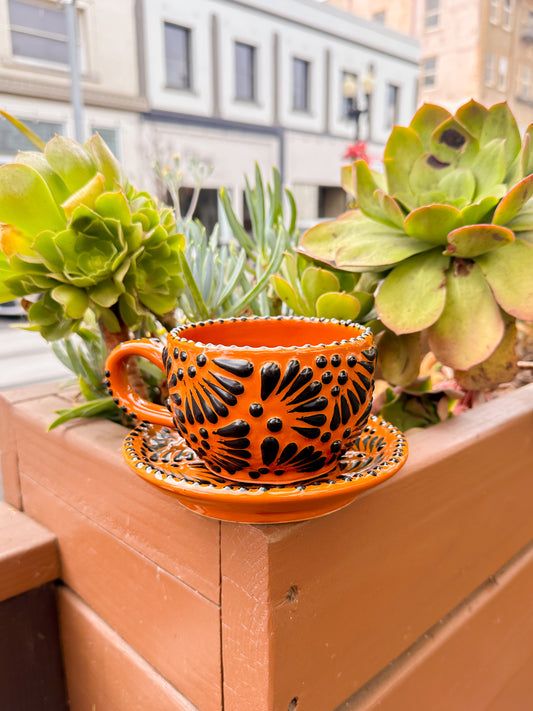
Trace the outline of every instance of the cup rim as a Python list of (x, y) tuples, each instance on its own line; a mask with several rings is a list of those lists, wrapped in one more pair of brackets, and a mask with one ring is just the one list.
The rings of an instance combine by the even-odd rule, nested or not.
[[(263, 316), (256, 315), (214, 319), (186, 324), (182, 324), (172, 329), (168, 335), (168, 339), (172, 338), (181, 343), (214, 349), (221, 348), (244, 352), (262, 352), (266, 351), (287, 352), (294, 352), (295, 348), (299, 350), (307, 350), (328, 348), (345, 345), (356, 345), (360, 347), (365, 341), (369, 341), (369, 347), (373, 345), (373, 333), (371, 329), (351, 320), (328, 319), (324, 317), (288, 316), (290, 315)], [(219, 324), (234, 323), (238, 321), (242, 322), (273, 321), (294, 321), (312, 323), (329, 323), (343, 326), (349, 329), (357, 330), (357, 335), (344, 339), (329, 342), (311, 343), (300, 345), (255, 346), (213, 343), (199, 339), (186, 338), (179, 335), (184, 331), (196, 329), (200, 332), (203, 327)]]

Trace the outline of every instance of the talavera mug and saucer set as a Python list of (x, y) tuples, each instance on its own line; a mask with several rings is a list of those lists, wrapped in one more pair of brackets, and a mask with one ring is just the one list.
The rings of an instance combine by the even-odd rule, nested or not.
[[(371, 415), (376, 349), (371, 331), (358, 323), (314, 318), (274, 316), (221, 319), (180, 326), (169, 333), (166, 347), (157, 339), (140, 339), (120, 344), (109, 356), (106, 364), (109, 390), (121, 407), (138, 418), (140, 424), (124, 439), (123, 456), (130, 467), (149, 483), (173, 493), (182, 504), (195, 512), (218, 519), (254, 523), (277, 523), (315, 518), (343, 507), (363, 491), (386, 480), (399, 470), (407, 458), (407, 445), (402, 432), (381, 418)], [(169, 393), (168, 406), (156, 405), (140, 397), (129, 382), (125, 359), (140, 355), (159, 367), (166, 375)]]

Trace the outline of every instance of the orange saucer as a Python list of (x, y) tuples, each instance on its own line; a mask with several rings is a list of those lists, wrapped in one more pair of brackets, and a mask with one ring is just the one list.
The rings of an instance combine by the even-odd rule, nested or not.
[(363, 491), (381, 483), (398, 471), (406, 461), (408, 450), (404, 435), (395, 427), (381, 418), (371, 416), (361, 436), (355, 440), (354, 447), (341, 458), (336, 473), (298, 483), (283, 485), (253, 484), (245, 485), (212, 473), (188, 446), (176, 430), (144, 422), (131, 431), (124, 441), (122, 450), (125, 461), (137, 474), (150, 483), (175, 495), (181, 504), (199, 514), (226, 521), (253, 523), (278, 523), (306, 520), (332, 512), (350, 503)]

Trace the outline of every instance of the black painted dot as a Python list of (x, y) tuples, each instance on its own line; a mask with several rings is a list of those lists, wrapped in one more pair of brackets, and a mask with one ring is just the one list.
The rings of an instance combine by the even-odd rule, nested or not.
[(200, 428), (199, 431), (200, 434), (203, 438), (208, 439), (209, 435), (208, 431), (204, 428)]
[(257, 479), (260, 477), (260, 473), (257, 471), (252, 471), (248, 472), (250, 478), (253, 479)]
[(270, 471), (271, 470), (267, 467), (262, 467), (257, 470), (262, 474), (268, 474)]
[(349, 437), (351, 433), (351, 428), (347, 427), (345, 431), (344, 430), (343, 437), (345, 438)]
[(331, 382), (333, 378), (333, 375), (331, 371), (325, 371), (322, 375), (321, 379), (324, 384), (327, 384)]
[(191, 441), (192, 441), (197, 444), (198, 440), (197, 436), (193, 433), (191, 433), (190, 436)]
[(331, 433), (329, 432), (325, 432), (320, 438), (322, 442), (328, 442), (331, 438)]
[(210, 467), (214, 472), (219, 473), (223, 470), (220, 469), (222, 468), (217, 465), (209, 464)]
[(277, 469), (279, 470), (274, 470), (274, 475), (279, 476), (283, 475), (285, 472), (285, 470), (281, 469)]
[(182, 410), (177, 408), (176, 411), (176, 416), (178, 420), (182, 423), (185, 423), (185, 416), (183, 411)]
[(179, 368), (177, 372), (177, 378), (181, 381), (183, 378), (184, 374), (184, 370), (181, 368)]
[(249, 408), (249, 410), (250, 414), (254, 417), (258, 417), (262, 415), (263, 413), (263, 407), (258, 403), (252, 403)]
[(210, 447), (209, 443), (205, 440), (201, 440), (201, 445), (205, 448), (203, 449), (209, 450), (210, 448)]
[(178, 406), (182, 404), (182, 399), (180, 394), (176, 393), (175, 393), (170, 396), (173, 402)]
[(196, 362), (199, 367), (202, 367), (206, 365), (207, 361), (207, 359), (205, 355), (203, 354), (199, 354), (196, 359)]
[(335, 440), (332, 444), (330, 448), (332, 452), (336, 453), (337, 452), (341, 449), (342, 443), (340, 440)]
[(339, 386), (333, 386), (331, 390), (332, 397), (333, 396), (338, 396), (340, 392), (340, 390)]
[(206, 451), (200, 447), (198, 447), (197, 450), (198, 455), (201, 457), (205, 457), (206, 453)]
[(187, 353), (185, 351), (181, 351), (180, 354), (180, 360), (184, 362), (185, 361), (187, 360)]
[(352, 353), (347, 359), (347, 363), (350, 367), (354, 367), (357, 363), (357, 358)]
[(332, 366), (337, 367), (341, 365), (341, 356), (338, 354), (334, 354), (331, 358), (331, 364)]
[(338, 375), (337, 379), (338, 383), (342, 385), (343, 384), (347, 382), (348, 378), (348, 374), (345, 370), (341, 370)]
[(190, 378), (194, 378), (196, 374), (196, 370), (195, 366), (192, 365), (188, 367), (188, 371), (187, 371)]
[(176, 373), (173, 373), (169, 381), (169, 386), (171, 387), (175, 387), (177, 384), (177, 377)]
[(173, 351), (173, 355), (174, 359), (178, 359), (179, 355), (179, 348), (175, 347)]
[(317, 357), (315, 361), (316, 365), (320, 368), (324, 368), (327, 364), (327, 358), (322, 355)]
[(273, 417), (275, 418), (270, 418), (267, 423), (267, 428), (272, 432), (277, 432), (281, 430), (283, 426), (283, 423), (281, 419), (277, 417)]

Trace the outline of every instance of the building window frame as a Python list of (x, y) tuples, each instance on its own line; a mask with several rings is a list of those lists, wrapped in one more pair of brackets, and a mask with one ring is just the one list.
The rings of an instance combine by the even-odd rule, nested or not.
[(438, 29), (440, 25), (440, 0), (425, 0), (424, 27), (426, 31), (430, 31)]
[(500, 56), (498, 61), (497, 84), (497, 88), (499, 92), (505, 92), (507, 88), (508, 61), (508, 59), (506, 56)]
[(437, 59), (436, 55), (431, 57), (427, 57), (422, 60), (421, 67), (421, 82), (422, 88), (426, 88), (430, 89), (435, 88), (437, 81)]
[[(357, 72), (348, 70), (342, 70), (341, 75), (341, 119), (351, 119), (354, 108), (358, 108), (358, 98), (359, 76)], [(349, 86), (353, 86), (353, 92), (347, 92), (346, 90), (347, 82), (351, 82)]]
[(494, 25), (500, 25), (500, 17), (501, 13), (500, 0), (489, 0), (489, 22)]
[(388, 82), (386, 86), (385, 129), (390, 131), (399, 121), (401, 86)]
[(234, 44), (235, 71), (234, 75), (235, 81), (235, 100), (239, 101), (252, 103), (257, 101), (257, 46), (236, 40)]
[[(33, 145), (13, 124), (2, 118), (0, 121), (0, 163), (13, 161), (13, 156), (19, 151), (35, 150)], [(65, 122), (60, 120), (37, 119), (17, 116), (18, 120), (20, 121), (43, 140), (46, 143), (56, 135), (66, 135), (66, 126)]]
[(495, 82), (495, 68), (496, 70), (495, 55), (491, 52), (487, 52), (485, 58), (485, 85), (489, 87), (494, 86)]
[(310, 60), (297, 56), (292, 56), (292, 111), (298, 113), (310, 113), (311, 109), (311, 80), (312, 64)]
[(501, 24), (503, 29), (507, 31), (511, 31), (512, 27), (513, 18), (514, 10), (514, 0), (503, 0), (501, 15), (502, 20)]
[[(167, 20), (163, 20), (163, 44), (166, 87), (175, 90), (189, 92), (193, 91), (193, 66), (192, 59), (193, 37), (193, 30), (191, 27)], [(180, 38), (179, 41), (180, 45), (178, 56), (172, 58), (169, 54), (169, 48), (171, 45), (171, 33), (175, 33), (174, 39)]]

